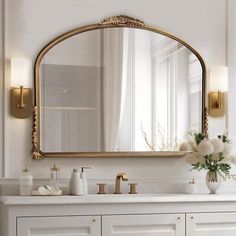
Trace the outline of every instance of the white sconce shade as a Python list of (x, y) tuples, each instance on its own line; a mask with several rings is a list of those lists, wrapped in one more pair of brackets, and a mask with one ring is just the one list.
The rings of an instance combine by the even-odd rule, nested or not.
[(30, 87), (31, 85), (31, 77), (32, 65), (30, 60), (26, 58), (12, 58), (11, 61), (11, 85), (12, 87), (10, 92), (11, 96), (10, 110), (12, 115), (13, 116), (17, 118), (24, 119), (30, 117), (30, 116), (32, 112), (32, 95), (31, 88), (24, 88), (26, 87)]
[(221, 65), (217, 66), (212, 66), (210, 69), (210, 91), (221, 91), (223, 92), (228, 91), (228, 68), (226, 66), (222, 66)]
[(31, 86), (31, 82), (30, 82), (32, 75), (31, 76), (32, 69), (32, 65), (31, 60), (30, 60), (26, 58), (12, 58), (11, 61), (11, 85), (15, 87), (23, 86), (25, 87), (29, 87)]

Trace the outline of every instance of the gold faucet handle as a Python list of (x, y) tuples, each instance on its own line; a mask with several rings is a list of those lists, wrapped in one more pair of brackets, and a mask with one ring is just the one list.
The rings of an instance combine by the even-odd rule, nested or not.
[(98, 187), (98, 193), (96, 194), (106, 194), (105, 189), (106, 184), (104, 183), (97, 183)]
[(130, 188), (129, 194), (137, 194), (136, 190), (136, 186), (139, 184), (135, 183), (129, 183), (128, 186), (129, 184)]

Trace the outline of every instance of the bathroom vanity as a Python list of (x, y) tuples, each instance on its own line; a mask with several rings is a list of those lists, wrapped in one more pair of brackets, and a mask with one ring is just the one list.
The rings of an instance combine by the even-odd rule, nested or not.
[(216, 236), (223, 235), (232, 236), (236, 235), (236, 194), (221, 194), (217, 195), (199, 194), (195, 195), (175, 194), (139, 194), (135, 195), (91, 195), (80, 197), (65, 196), (55, 197), (33, 197), (3, 196), (0, 198), (1, 206), (1, 236), (52, 236), (56, 235), (70, 236), (74, 235), (109, 236), (115, 235), (124, 236), (130, 235), (141, 236), (208, 236)]
[[(32, 141), (33, 145), (33, 159), (38, 160), (46, 158), (69, 158), (74, 157), (91, 158), (117, 158), (183, 157), (187, 152), (178, 152), (177, 140), (183, 140), (188, 130), (195, 130), (207, 135), (207, 113), (205, 101), (206, 93), (206, 70), (204, 61), (200, 54), (186, 42), (169, 33), (147, 25), (142, 21), (128, 16), (120, 15), (105, 19), (95, 24), (81, 26), (63, 33), (50, 41), (40, 51), (36, 58), (34, 69), (34, 100)], [(115, 195), (106, 195), (33, 197), (5, 196), (0, 197), (0, 236), (126, 236), (130, 235), (141, 236), (219, 236), (226, 232), (228, 236), (236, 236), (236, 194), (221, 195), (141, 194), (120, 195), (120, 176), (125, 181), (128, 177), (123, 174), (116, 178)]]

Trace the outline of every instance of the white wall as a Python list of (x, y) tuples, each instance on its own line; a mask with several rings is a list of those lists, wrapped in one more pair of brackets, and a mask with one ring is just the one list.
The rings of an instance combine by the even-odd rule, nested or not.
[[(67, 30), (84, 25), (98, 22), (104, 18), (111, 16), (122, 14), (126, 14), (141, 19), (147, 24), (157, 27), (172, 33), (178, 36), (187, 42), (199, 51), (208, 66), (214, 64), (225, 64), (225, 1), (221, 0), (180, 0), (176, 1), (170, 0), (131, 0), (127, 1), (123, 0), (79, 0), (6, 0), (7, 5), (6, 34), (7, 39), (6, 54), (7, 64), (11, 57), (15, 57), (20, 56), (27, 57), (34, 61), (37, 54), (42, 47), (51, 39), (61, 33)], [(191, 167), (184, 165), (184, 160), (180, 158), (138, 159), (121, 159), (117, 158), (109, 159), (102, 158), (76, 159), (48, 159), (41, 161), (31, 161), (31, 143), (32, 119), (21, 120), (10, 117), (8, 109), (6, 111), (6, 125), (7, 129), (6, 144), (6, 177), (17, 177), (25, 163), (29, 163), (32, 169), (35, 177), (48, 177), (48, 167), (55, 162), (60, 166), (62, 166), (63, 176), (68, 177), (72, 168), (83, 165), (93, 166), (93, 170), (89, 172), (88, 176), (94, 178), (114, 178), (116, 171), (127, 171), (131, 178), (166, 178), (172, 180), (178, 178), (187, 178), (193, 174), (187, 171)], [(6, 91), (8, 91), (10, 84), (9, 73), (6, 78)], [(7, 93), (6, 102), (7, 108), (9, 103)]]
[[(234, 0), (228, 0), (228, 30), (227, 28), (228, 34), (228, 56), (227, 54), (229, 73), (229, 108), (229, 131), (230, 135), (235, 143), (236, 143), (236, 121), (235, 123), (236, 117), (236, 92), (235, 94), (236, 88), (236, 37), (236, 13), (235, 15), (236, 9), (236, 1)], [(234, 149), (235, 153), (236, 151), (236, 146)]]
[(4, 77), (3, 70), (4, 66), (3, 53), (4, 55), (3, 46), (3, 33), (4, 29), (3, 24), (4, 14), (3, 8), (4, 8), (3, 4), (3, 0), (0, 0), (0, 176), (2, 176), (3, 170), (3, 135), (4, 131), (3, 122), (4, 121), (3, 116), (3, 96), (4, 92), (3, 85), (4, 87), (3, 78)]

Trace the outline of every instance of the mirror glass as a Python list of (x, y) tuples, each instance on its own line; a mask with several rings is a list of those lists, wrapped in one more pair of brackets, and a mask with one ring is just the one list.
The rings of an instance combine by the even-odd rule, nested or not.
[(202, 116), (203, 80), (201, 63), (191, 50), (173, 39), (158, 33), (142, 29), (119, 27), (93, 30), (78, 34), (63, 41), (51, 48), (44, 56), (40, 65), (40, 143), (42, 152), (91, 152), (170, 151), (177, 150), (178, 143), (182, 141), (189, 130), (202, 131)]

